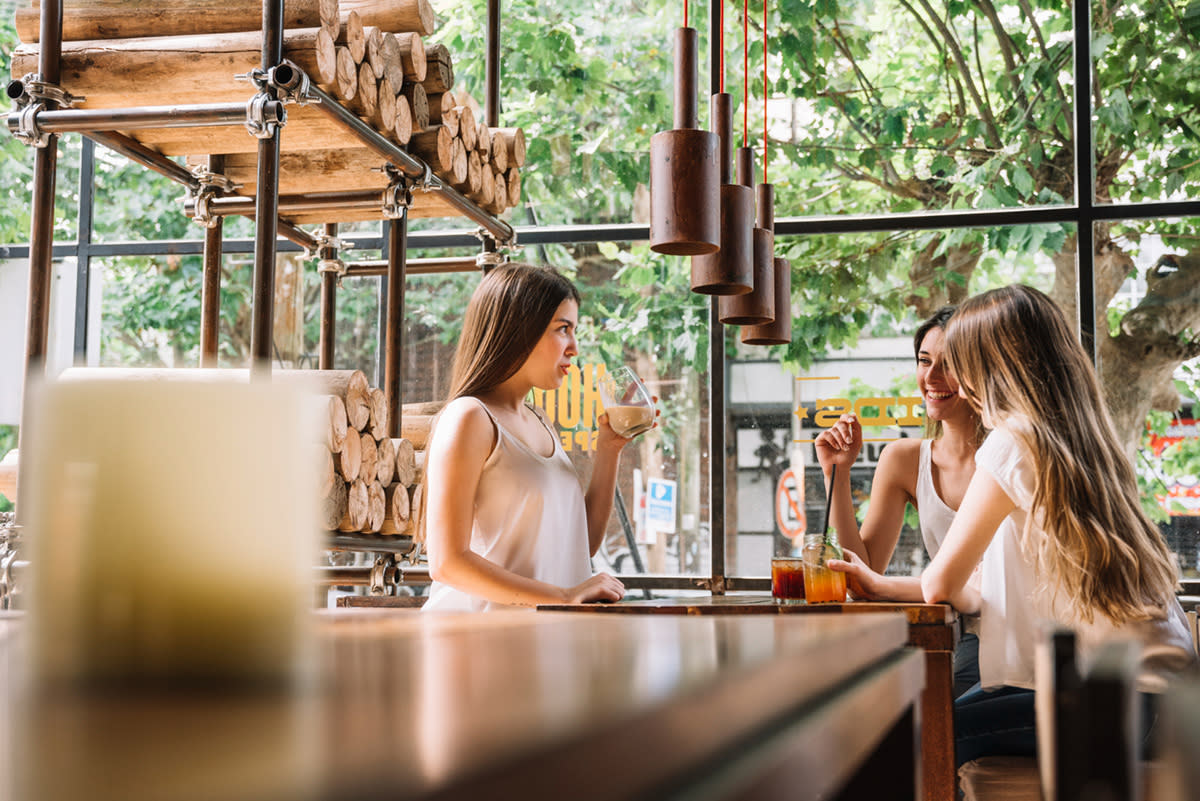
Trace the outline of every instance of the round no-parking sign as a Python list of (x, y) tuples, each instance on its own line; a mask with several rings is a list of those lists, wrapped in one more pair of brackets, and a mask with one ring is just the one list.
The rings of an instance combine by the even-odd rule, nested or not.
[(783, 472), (778, 482), (776, 496), (776, 518), (778, 526), (785, 537), (792, 538), (801, 537), (807, 528), (804, 510), (804, 494), (803, 473), (798, 474), (789, 468)]

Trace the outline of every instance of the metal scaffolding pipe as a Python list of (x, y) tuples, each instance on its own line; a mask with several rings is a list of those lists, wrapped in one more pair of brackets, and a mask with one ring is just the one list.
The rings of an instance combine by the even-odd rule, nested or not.
[(500, 109), (500, 81), (499, 76), (501, 64), (500, 55), (500, 0), (487, 0), (487, 23), (485, 77), (486, 96), (485, 111), (485, 124), (490, 128), (499, 127)]
[[(80, 109), (40, 110), (34, 116), (35, 125), (41, 130), (53, 133), (108, 131), (190, 127), (205, 127), (243, 125), (246, 120), (246, 104), (204, 104), (183, 106), (156, 106), (126, 109)], [(15, 112), (8, 115), (7, 124), (10, 131), (18, 131), (20, 114)], [(282, 104), (277, 103), (275, 107), (282, 116)]]
[[(440, 258), (406, 259), (405, 270), (406, 276), (431, 274), (441, 274), (479, 271), (478, 260), (474, 257), (442, 257)], [(357, 262), (345, 265), (347, 277), (377, 277), (387, 275), (388, 264), (385, 260)]]
[[(322, 270), (321, 275), (322, 280), (320, 302), (320, 325), (318, 367), (323, 370), (333, 369), (335, 352), (336, 304), (336, 296), (338, 273), (331, 270)], [(331, 245), (320, 249), (319, 258), (324, 261), (331, 261), (338, 258), (338, 250)], [(326, 223), (325, 228), (325, 235), (330, 239), (336, 238), (338, 227), (337, 223)]]
[[(273, 342), (274, 296), (277, 225), (279, 221), (278, 188), (280, 153), (280, 126), (269, 126), (269, 135), (259, 138), (256, 184), (255, 213), (256, 227), (255, 262), (252, 287), (251, 368), (254, 374), (269, 378)], [(283, 45), (283, 0), (263, 0), (263, 40), (261, 68), (264, 72), (272, 69), (282, 61)], [(278, 100), (275, 88), (267, 84), (262, 90), (268, 103)]]
[(384, 388), (388, 417), (389, 437), (401, 437), (402, 393), (402, 354), (403, 344), (407, 234), (407, 215), (406, 210), (399, 218), (390, 220), (388, 234), (388, 260), (385, 339)]
[[(223, 241), (223, 218), (218, 217), (213, 219), (205, 230), (203, 262), (203, 275), (201, 303), (200, 344), (200, 367), (205, 368), (218, 367), (222, 249)], [(221, 155), (209, 155), (207, 164), (208, 170), (213, 173), (222, 173), (225, 158)]]
[(199, 182), (188, 170), (154, 150), (129, 137), (117, 132), (91, 132), (86, 135), (95, 142), (104, 146), (194, 191), (199, 188)]
[[(26, 353), (24, 371), (22, 417), (18, 436), (23, 441), (32, 412), (31, 391), (44, 373), (48, 342), (53, 250), (58, 136), (51, 134), (45, 147), (35, 149), (31, 206), (31, 218)], [(41, 80), (57, 86), (60, 79), (61, 33), (63, 0), (45, 0), (41, 6), (40, 26), (41, 48), (39, 55), (39, 72)], [(20, 474), (27, 472), (26, 460), (22, 460), (18, 469)], [(27, 485), (26, 476), (20, 475), (18, 482)], [(22, 511), (18, 501), (17, 512)]]

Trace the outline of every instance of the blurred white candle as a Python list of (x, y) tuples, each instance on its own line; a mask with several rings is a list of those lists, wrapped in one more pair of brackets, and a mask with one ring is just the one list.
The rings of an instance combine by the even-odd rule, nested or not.
[(30, 459), (29, 487), (22, 487), (22, 517), (32, 549), (32, 664), (35, 678), (79, 680), (108, 679), (282, 680), (294, 677), (305, 660), (306, 622), (316, 542), (315, 467), (309, 453), (317, 425), (311, 406), (295, 388), (225, 379), (210, 382), (105, 378), (44, 384), (34, 397), (35, 411), (21, 457)]

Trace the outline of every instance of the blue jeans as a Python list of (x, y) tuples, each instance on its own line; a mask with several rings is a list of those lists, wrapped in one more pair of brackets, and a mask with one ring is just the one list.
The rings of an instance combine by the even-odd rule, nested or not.
[[(1036, 721), (1033, 690), (1007, 686), (985, 691), (977, 685), (956, 699), (954, 713), (956, 764), (960, 766), (966, 762), (984, 756), (1037, 756)], [(1152, 738), (1157, 718), (1156, 695), (1139, 692), (1137, 702), (1140, 706), (1140, 759), (1150, 759), (1154, 752)]]
[(964, 633), (961, 638), (953, 654), (953, 670), (954, 676), (953, 697), (957, 698), (980, 682), (980, 677), (978, 660), (979, 644), (978, 636), (970, 633)]
[(954, 713), (956, 764), (960, 766), (966, 762), (984, 756), (1037, 756), (1034, 690), (1006, 686), (984, 691), (977, 685), (955, 699)]

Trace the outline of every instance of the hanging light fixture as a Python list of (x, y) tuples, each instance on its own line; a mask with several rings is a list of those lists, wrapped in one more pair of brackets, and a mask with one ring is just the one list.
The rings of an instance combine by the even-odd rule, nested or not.
[[(772, 231), (772, 240), (770, 258), (771, 268), (770, 279), (763, 288), (767, 292), (773, 294), (773, 321), (742, 327), (741, 340), (744, 344), (763, 345), (790, 344), (792, 323), (791, 306), (791, 263), (786, 259), (773, 257), (773, 186), (767, 182), (769, 156), (767, 110), (768, 84), (767, 61), (767, 2), (763, 1), (763, 183), (759, 185), (759, 225)], [(756, 241), (756, 280), (759, 254)], [(758, 284), (754, 294), (758, 294)]]
[(736, 296), (751, 292), (753, 286), (752, 263), (753, 244), (751, 235), (754, 211), (754, 197), (751, 189), (731, 180), (731, 166), (733, 146), (733, 109), (731, 95), (725, 92), (724, 41), (724, 0), (720, 0), (721, 4), (720, 43), (720, 91), (711, 97), (711, 117), (713, 129), (720, 139), (719, 167), (720, 171), (719, 201), (720, 217), (720, 250), (716, 253), (692, 257), (691, 269), (691, 287), (693, 291), (708, 295)]
[[(774, 233), (773, 187), (765, 182), (757, 187), (757, 221), (752, 233), (752, 257), (751, 261), (753, 290), (743, 295), (721, 298), (719, 319), (722, 323), (738, 325), (761, 325), (773, 322), (775, 314), (773, 247)], [(754, 184), (754, 156), (752, 148), (748, 146), (748, 115), (744, 115), (744, 146), (739, 149), (737, 162), (738, 182), (749, 190)], [(765, 122), (766, 104), (766, 6), (764, 1), (764, 82), (763, 89)], [(746, 108), (748, 108), (748, 45), (744, 52), (744, 68), (746, 91)], [(748, 7), (744, 12), (744, 42), (748, 43)], [(764, 182), (766, 179), (766, 141), (764, 132)]]
[(651, 138), (650, 157), (650, 192), (651, 196), (650, 245), (655, 252), (671, 255), (698, 255), (716, 252), (720, 246), (719, 169), (718, 160), (719, 144), (717, 135), (699, 128), (697, 118), (697, 31), (688, 26), (688, 0), (684, 0), (684, 26), (676, 30), (674, 70), (674, 129), (657, 133)]

